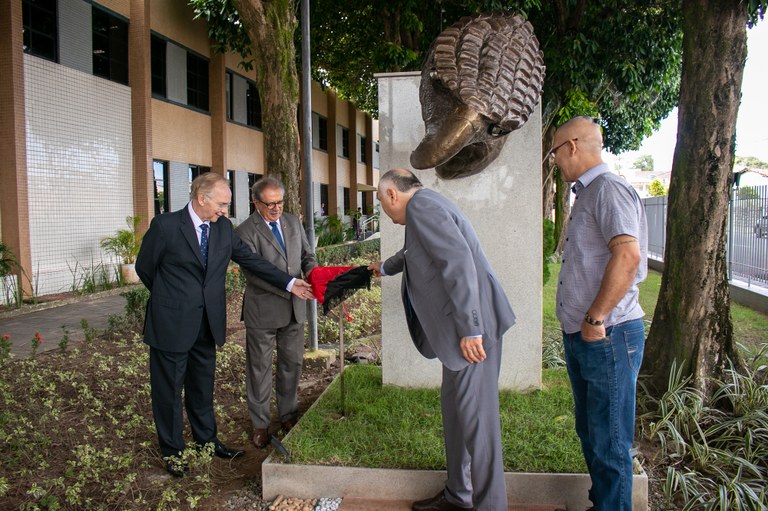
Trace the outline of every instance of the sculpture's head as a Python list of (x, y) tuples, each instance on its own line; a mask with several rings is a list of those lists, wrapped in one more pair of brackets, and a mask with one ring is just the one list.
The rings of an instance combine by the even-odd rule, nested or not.
[(473, 175), (481, 171), (498, 156), (506, 140), (506, 135), (524, 124), (540, 99), (544, 76), (543, 58), (531, 24), (515, 13), (486, 13), (464, 18), (442, 32), (432, 44), (422, 67), (420, 90), (420, 99), (426, 131), (425, 137), (411, 155), (410, 161), (413, 168), (422, 169), (434, 167), (441, 178), (449, 179)]

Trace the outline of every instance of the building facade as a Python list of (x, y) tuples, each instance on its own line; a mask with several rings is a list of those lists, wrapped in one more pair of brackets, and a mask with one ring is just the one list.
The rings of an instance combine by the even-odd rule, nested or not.
[[(229, 179), (233, 194), (230, 216), (236, 224), (251, 214), (249, 186), (266, 173), (260, 101), (253, 71), (244, 71), (237, 55), (213, 53), (205, 22), (196, 18), (186, 0), (12, 0), (0, 3), (0, 133), (0, 152), (4, 161), (0, 176), (0, 234), (25, 271), (22, 280), (26, 293), (40, 295), (80, 288), (80, 281), (119, 263), (99, 248), (99, 240), (126, 226), (126, 216), (141, 216), (143, 229), (153, 216), (182, 208), (188, 201), (191, 180), (201, 172), (219, 172)], [(373, 212), (376, 198), (370, 187), (378, 180), (378, 122), (314, 82), (312, 86), (312, 187), (315, 212), (343, 216), (349, 211)]]

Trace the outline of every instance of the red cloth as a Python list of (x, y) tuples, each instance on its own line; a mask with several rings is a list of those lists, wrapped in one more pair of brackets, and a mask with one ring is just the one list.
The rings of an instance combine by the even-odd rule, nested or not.
[(325, 300), (325, 293), (329, 282), (336, 278), (339, 275), (354, 268), (354, 266), (319, 266), (314, 268), (307, 278), (307, 282), (312, 286), (312, 292), (319, 304), (324, 304)]
[(325, 315), (334, 307), (357, 289), (365, 287), (370, 288), (370, 280), (372, 272), (365, 266), (323, 266), (314, 268), (307, 278), (308, 283), (312, 286), (313, 294), (319, 303), (323, 305)]

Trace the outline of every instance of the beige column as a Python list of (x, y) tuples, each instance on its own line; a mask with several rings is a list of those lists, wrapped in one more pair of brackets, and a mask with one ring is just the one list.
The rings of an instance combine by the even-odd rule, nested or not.
[(14, 254), (19, 264), (18, 276), (23, 296), (32, 296), (32, 268), (30, 242), (29, 210), (27, 178), (23, 39), (22, 24), (22, 0), (8, 0), (0, 3), (0, 86), (0, 153), (3, 158), (0, 176), (0, 208), (1, 228), (0, 235), (3, 242)]
[(328, 197), (328, 204), (325, 205), (326, 213), (337, 210), (338, 204), (338, 200), (337, 185), (338, 187), (337, 164), (338, 145), (341, 141), (336, 137), (337, 115), (337, 105), (338, 99), (334, 91), (327, 89), (326, 93), (328, 117), (327, 125), (328, 127), (328, 134), (327, 138), (328, 144), (328, 169), (329, 181), (328, 186), (329, 190)]
[(211, 118), (211, 131), (212, 171), (225, 177), (228, 169), (226, 147), (227, 143), (226, 130), (226, 98), (225, 75), (225, 55), (215, 52), (211, 48), (212, 56), (209, 66), (209, 103)]
[(152, 137), (151, 80), (150, 8), (150, 0), (130, 0), (129, 47), (129, 76), (131, 91), (131, 111), (133, 166), (133, 193), (134, 215), (143, 218), (138, 231), (145, 231), (154, 215), (154, 187)]
[(358, 208), (357, 193), (357, 166), (359, 158), (359, 147), (357, 144), (357, 107), (351, 102), (349, 102), (348, 113), (349, 136), (350, 188), (350, 210), (354, 212)]

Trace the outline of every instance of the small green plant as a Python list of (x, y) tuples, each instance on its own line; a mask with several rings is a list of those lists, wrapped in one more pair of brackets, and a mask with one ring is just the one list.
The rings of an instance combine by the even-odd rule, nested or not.
[(321, 217), (315, 219), (315, 233), (317, 240), (317, 246), (320, 247), (342, 243), (351, 240), (355, 239), (354, 229), (350, 226), (345, 225), (341, 217), (337, 215)]
[(0, 338), (0, 363), (10, 359), (11, 355), (11, 346), (12, 348), (11, 335), (9, 334), (3, 334)]
[(126, 319), (137, 324), (141, 324), (144, 320), (145, 313), (147, 304), (150, 294), (149, 290), (143, 286), (138, 286), (131, 289), (120, 294), (126, 299), (125, 313)]
[(36, 331), (31, 341), (31, 350), (30, 357), (34, 358), (40, 345), (43, 343), (42, 335)]
[(63, 336), (59, 342), (59, 351), (64, 354), (70, 342), (69, 331), (66, 327), (66, 325), (62, 325), (61, 328), (63, 332)]
[(138, 216), (127, 216), (126, 221), (129, 228), (117, 230), (114, 235), (103, 238), (100, 243), (101, 248), (119, 258), (123, 264), (133, 264), (138, 254), (142, 238), (138, 235), (137, 230), (142, 218)]
[(80, 322), (81, 327), (84, 333), (86, 342), (90, 342), (94, 340), (97, 336), (98, 332), (95, 328), (91, 327), (86, 319), (82, 318)]

